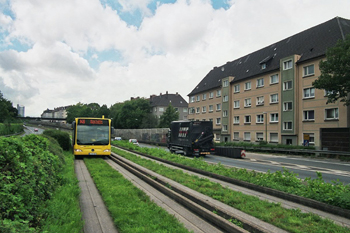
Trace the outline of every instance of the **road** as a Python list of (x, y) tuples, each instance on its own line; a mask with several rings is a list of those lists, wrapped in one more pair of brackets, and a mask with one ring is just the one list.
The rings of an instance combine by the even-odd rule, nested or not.
[[(246, 158), (242, 159), (235, 159), (213, 155), (207, 155), (204, 159), (205, 161), (213, 163), (220, 163), (224, 165), (264, 172), (269, 172), (283, 171), (283, 167), (294, 173), (298, 174), (298, 177), (303, 179), (309, 177), (314, 179), (318, 177), (316, 172), (321, 172), (324, 181), (329, 182), (338, 180), (345, 184), (350, 184), (350, 163), (341, 161), (334, 159), (309, 158), (298, 156), (286, 156), (274, 155), (263, 153), (254, 153), (246, 152)], [(148, 144), (139, 144), (143, 147), (156, 147)], [(161, 148), (168, 149), (165, 147), (157, 147)]]
[[(37, 127), (25, 126), (24, 129), (24, 134), (21, 136), (23, 136), (31, 134), (42, 134), (44, 130), (44, 129)], [(37, 131), (35, 130), (36, 128), (37, 130)]]

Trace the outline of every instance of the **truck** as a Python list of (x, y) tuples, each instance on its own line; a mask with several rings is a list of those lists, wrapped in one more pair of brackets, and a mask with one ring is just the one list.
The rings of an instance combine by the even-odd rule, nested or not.
[(185, 155), (204, 156), (208, 154), (215, 153), (215, 150), (213, 140), (214, 136), (213, 131), (213, 121), (172, 121), (167, 136), (167, 146), (170, 152), (175, 153), (181, 153)]

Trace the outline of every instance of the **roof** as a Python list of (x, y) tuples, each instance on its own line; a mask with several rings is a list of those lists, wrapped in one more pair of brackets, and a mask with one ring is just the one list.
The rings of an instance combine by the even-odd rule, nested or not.
[(171, 94), (165, 93), (167, 94), (161, 94), (158, 96), (156, 96), (154, 95), (150, 97), (150, 101), (151, 107), (160, 106), (164, 106), (166, 107), (171, 103), (173, 107), (188, 107), (188, 104), (186, 100), (184, 100), (182, 96), (176, 93), (177, 94)]
[[(345, 39), (345, 35), (350, 34), (350, 20), (338, 17), (336, 17), (328, 21), (289, 37), (285, 39), (247, 55), (244, 56), (219, 67), (214, 67), (188, 95), (191, 96), (206, 91), (217, 88), (221, 86), (221, 79), (231, 76), (235, 79), (230, 83), (239, 81), (259, 75), (277, 70), (280, 68), (280, 60), (282, 59), (296, 54), (301, 56), (297, 63), (301, 63), (313, 59), (320, 57), (325, 56), (327, 48), (334, 46), (339, 39)], [(266, 68), (261, 70), (261, 64), (266, 63)]]

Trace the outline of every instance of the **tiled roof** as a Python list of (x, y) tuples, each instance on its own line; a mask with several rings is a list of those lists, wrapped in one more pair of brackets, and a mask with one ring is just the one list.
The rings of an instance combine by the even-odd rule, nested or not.
[[(276, 70), (279, 70), (280, 63), (280, 59), (294, 55), (300, 55), (299, 63), (325, 55), (327, 48), (334, 46), (339, 39), (344, 39), (346, 35), (350, 33), (350, 20), (344, 19), (339, 17), (335, 17), (329, 21), (308, 29), (271, 45), (254, 52), (218, 67), (214, 67), (188, 95), (190, 96), (222, 86), (221, 85), (221, 79), (230, 76), (236, 77), (232, 82), (234, 82), (249, 78)], [(263, 63), (267, 64), (265, 69), (261, 69), (261, 64)]]
[(183, 97), (179, 94), (171, 94), (165, 93), (167, 94), (161, 94), (158, 96), (156, 96), (154, 95), (150, 97), (150, 101), (151, 107), (159, 106), (163, 106), (166, 107), (171, 103), (173, 107), (188, 107), (188, 105), (187, 101), (183, 99)]

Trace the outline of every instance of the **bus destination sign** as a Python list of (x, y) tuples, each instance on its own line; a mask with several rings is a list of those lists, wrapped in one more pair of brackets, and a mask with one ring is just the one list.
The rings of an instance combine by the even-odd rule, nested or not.
[(92, 119), (79, 119), (78, 121), (78, 125), (107, 125), (108, 127), (109, 123), (108, 125), (108, 120)]

